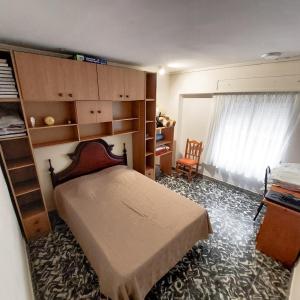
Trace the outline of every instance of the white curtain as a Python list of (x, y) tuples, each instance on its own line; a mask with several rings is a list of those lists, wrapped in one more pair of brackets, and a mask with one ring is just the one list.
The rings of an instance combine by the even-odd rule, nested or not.
[(221, 95), (215, 96), (216, 104), (214, 118), (210, 130), (210, 134), (206, 152), (205, 162), (218, 168), (234, 174), (238, 174), (259, 180), (263, 180), (265, 168), (269, 165), (276, 166), (280, 161), (291, 132), (299, 117), (298, 104), (296, 100), (296, 94), (290, 93), (278, 93), (276, 94), (259, 94)]

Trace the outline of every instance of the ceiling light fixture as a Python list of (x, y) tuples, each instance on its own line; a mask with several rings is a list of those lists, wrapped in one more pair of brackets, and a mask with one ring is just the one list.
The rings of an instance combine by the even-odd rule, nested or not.
[(158, 73), (159, 71), (159, 75), (163, 75), (167, 72), (166, 71), (164, 67), (160, 67)]
[(172, 62), (174, 63), (169, 63), (167, 66), (171, 68), (177, 69), (185, 67), (186, 66), (182, 63), (176, 62)]
[(261, 56), (261, 57), (267, 60), (275, 60), (280, 58), (282, 54), (281, 52), (271, 52), (267, 53), (266, 53), (262, 55)]

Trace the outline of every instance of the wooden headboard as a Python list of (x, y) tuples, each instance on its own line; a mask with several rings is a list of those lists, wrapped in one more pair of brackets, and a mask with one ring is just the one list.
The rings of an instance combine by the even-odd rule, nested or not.
[(112, 153), (112, 149), (114, 145), (108, 145), (104, 140), (100, 139), (101, 140), (94, 141), (82, 142), (78, 144), (74, 152), (68, 155), (72, 161), (70, 165), (65, 169), (55, 174), (50, 158), (49, 161), (50, 168), (49, 169), (53, 186), (54, 187), (69, 180), (101, 170), (110, 167), (118, 165), (127, 165), (127, 156), (126, 152), (125, 143), (124, 144), (123, 155), (119, 156)]

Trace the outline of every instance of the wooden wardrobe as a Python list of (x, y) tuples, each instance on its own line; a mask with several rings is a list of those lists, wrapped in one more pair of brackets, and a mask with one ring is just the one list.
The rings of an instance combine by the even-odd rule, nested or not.
[[(15, 189), (14, 200), (17, 210), (26, 238), (31, 239), (48, 233), (50, 229), (50, 224), (35, 165), (33, 148), (48, 146), (64, 143), (97, 139), (107, 136), (123, 134), (133, 134), (133, 168), (154, 179), (154, 164), (155, 126), (156, 74), (123, 67), (108, 65), (100, 65), (51, 56), (15, 51), (8, 51), (18, 86), (19, 97), (10, 101), (18, 102), (26, 124), (27, 135), (21, 139), (0, 140), (1, 144), (9, 143), (4, 147), (4, 161), (6, 161), (6, 170), (14, 191), (14, 185), (15, 171), (11, 170), (12, 160), (21, 161), (18, 165), (22, 169), (19, 182), (24, 183), (26, 187), (20, 195)], [(44, 123), (45, 116), (52, 116), (55, 120), (54, 125), (49, 126)], [(23, 213), (24, 202), (32, 204), (26, 206), (26, 214)], [(152, 148), (152, 155), (146, 155), (146, 150)], [(151, 167), (152, 173), (145, 172)], [(35, 121), (34, 127), (31, 121), (33, 117)], [(16, 151), (13, 143), (17, 143)]]

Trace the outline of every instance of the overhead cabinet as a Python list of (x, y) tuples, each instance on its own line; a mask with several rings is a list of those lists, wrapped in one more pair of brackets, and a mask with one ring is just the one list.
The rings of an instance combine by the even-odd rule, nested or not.
[(65, 101), (74, 100), (98, 100), (97, 72), (95, 64), (88, 63), (54, 57), (35, 54), (19, 52), (15, 52), (15, 58), (23, 99), (26, 101), (57, 101), (61, 100)]
[(124, 101), (141, 100), (145, 99), (145, 72), (132, 69), (113, 66), (107, 65), (97, 65), (98, 79), (99, 94), (100, 100)]

